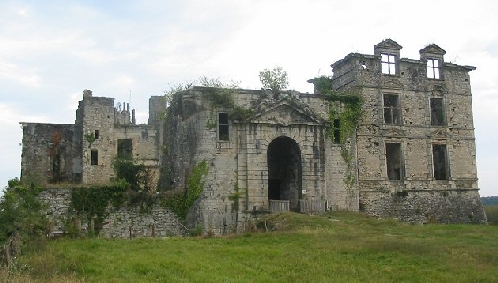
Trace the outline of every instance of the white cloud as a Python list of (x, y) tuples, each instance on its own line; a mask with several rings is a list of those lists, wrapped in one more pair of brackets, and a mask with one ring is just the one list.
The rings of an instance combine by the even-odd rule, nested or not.
[(3, 135), (14, 139), (3, 139), (0, 155), (20, 158), (18, 145), (20, 137), (18, 121), (48, 121), (56, 123), (74, 121), (74, 111), (84, 89), (92, 89), (97, 96), (114, 96), (116, 101), (129, 101), (131, 92), (133, 105), (140, 120), (145, 121), (148, 99), (151, 95), (161, 95), (170, 83), (181, 83), (204, 75), (240, 81), (243, 88), (260, 88), (258, 74), (261, 69), (282, 66), (289, 74), (291, 88), (302, 91), (312, 91), (306, 80), (315, 76), (331, 74), (330, 64), (351, 52), (373, 54), (373, 45), (386, 38), (392, 38), (404, 47), (401, 51), (403, 57), (417, 59), (419, 49), (430, 43), (436, 43), (447, 51), (445, 59), (460, 64), (476, 65), (477, 70), (470, 73), (473, 90), (479, 169), (480, 182), (484, 193), (498, 195), (489, 166), (496, 167), (490, 160), (498, 157), (498, 153), (489, 148), (498, 142), (497, 130), (492, 127), (496, 121), (498, 74), (494, 70), (498, 64), (498, 34), (496, 34), (498, 1), (483, 1), (476, 3), (425, 0), (401, 5), (396, 1), (281, 0), (265, 1), (241, 0), (149, 1), (101, 1), (57, 3), (5, 1), (0, 12), (0, 65), (0, 119)]

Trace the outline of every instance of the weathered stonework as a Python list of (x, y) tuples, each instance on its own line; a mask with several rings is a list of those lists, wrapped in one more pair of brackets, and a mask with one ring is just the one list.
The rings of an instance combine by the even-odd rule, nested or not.
[[(104, 224), (100, 230), (99, 235), (105, 237), (131, 238), (138, 237), (160, 237), (184, 235), (186, 232), (179, 220), (170, 210), (156, 205), (151, 208), (150, 212), (145, 213), (140, 211), (138, 207), (129, 208), (126, 203), (117, 209), (110, 205), (107, 209), (108, 216), (103, 222)], [(70, 225), (77, 226), (83, 234), (88, 233), (92, 224), (86, 221), (87, 215), (78, 214), (71, 206), (71, 194), (74, 189), (47, 188), (38, 196), (42, 201), (48, 204), (48, 208), (47, 215), (51, 224), (50, 232), (52, 236), (62, 235), (68, 233)]]
[[(420, 60), (400, 58), (401, 46), (389, 39), (375, 46), (374, 55), (351, 53), (343, 59), (332, 64), (334, 88), (338, 91), (354, 90), (361, 93), (364, 101), (364, 115), (356, 132), (360, 196), (360, 210), (372, 215), (383, 217), (394, 217), (413, 222), (482, 222), (486, 219), (479, 199), (476, 168), (475, 141), (472, 114), (472, 97), (468, 72), (476, 68), (443, 62), (445, 51), (433, 43), (420, 51)], [(390, 144), (399, 144), (400, 161), (389, 160), (387, 151)], [(386, 104), (386, 99), (394, 96), (397, 100), (397, 105), (393, 107)], [(388, 168), (390, 162), (399, 166), (398, 173), (394, 169), (389, 177)], [(434, 148), (442, 148), (444, 157), (439, 161), (434, 155), (440, 154)], [(395, 68), (391, 74), (384, 73), (382, 65)], [(383, 62), (383, 58), (394, 59), (392, 64)], [(392, 122), (393, 111), (398, 111), (396, 121)], [(438, 68), (433, 68), (434, 61)], [(440, 108), (435, 102), (440, 102)]]
[(29, 123), (21, 122), (23, 129), (23, 146), (21, 179), (38, 184), (61, 183), (106, 184), (115, 179), (115, 173), (113, 167), (113, 161), (119, 154), (119, 140), (130, 140), (130, 153), (133, 159), (147, 166), (151, 171), (157, 182), (159, 176), (159, 141), (156, 134), (158, 126), (148, 125), (135, 125), (134, 109), (130, 112), (129, 105), (123, 104), (115, 107), (113, 98), (99, 97), (93, 97), (91, 90), (85, 90), (76, 112), (75, 125)]
[[(167, 110), (165, 97), (155, 96), (149, 100), (149, 125), (136, 125), (128, 106), (115, 107), (113, 98), (93, 97), (90, 91), (85, 91), (77, 111), (75, 125), (60, 125), (23, 123), (22, 179), (37, 178), (45, 182), (108, 183), (114, 179), (113, 160), (122, 153), (128, 154), (154, 171), (159, 189), (182, 192), (186, 189), (194, 167), (205, 160), (209, 166), (202, 193), (191, 209), (186, 222), (189, 227), (202, 226), (218, 235), (242, 230), (250, 219), (261, 214), (284, 210), (315, 212), (327, 210), (357, 210), (379, 217), (393, 217), (412, 222), (485, 222), (486, 218), (479, 197), (476, 168), (474, 128), (472, 114), (472, 97), (468, 72), (476, 68), (444, 62), (444, 49), (434, 44), (421, 49), (419, 60), (400, 58), (402, 46), (388, 39), (374, 46), (374, 55), (352, 53), (333, 64), (332, 91), (349, 95), (358, 94), (363, 103), (360, 121), (350, 137), (338, 139), (334, 137), (338, 125), (344, 122), (336, 117), (344, 110), (345, 102), (333, 101), (315, 85), (315, 94), (291, 91), (273, 92), (265, 90), (225, 89), (205, 87), (193, 87), (175, 94)], [(108, 225), (116, 228), (102, 231), (106, 236), (126, 236), (128, 223), (145, 223), (140, 229), (142, 235), (165, 233), (173, 228), (159, 228), (160, 219), (170, 219), (170, 212), (154, 212), (148, 216), (124, 216), (132, 210), (110, 216)], [(121, 225), (118, 219), (127, 219)], [(99, 153), (95, 163), (95, 152)]]

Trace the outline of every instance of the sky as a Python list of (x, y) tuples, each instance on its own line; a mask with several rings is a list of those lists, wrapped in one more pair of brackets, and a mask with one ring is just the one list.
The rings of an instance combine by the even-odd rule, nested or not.
[(403, 46), (401, 57), (419, 59), (418, 50), (433, 42), (446, 50), (445, 61), (478, 68), (470, 73), (473, 97), (474, 122), (477, 145), (477, 164), (481, 197), (498, 195), (498, 185), (494, 178), (498, 168), (498, 131), (495, 123), (498, 119), (498, 16), (498, 0), (456, 1), (425, 0), (413, 1), (259, 0), (211, 0), (71, 1), (16, 1), (0, 0), (0, 167), (0, 188), (6, 187), (8, 180), (20, 175), (22, 131), (18, 122), (74, 123), (75, 110), (85, 88), (92, 90), (94, 95), (112, 97), (118, 102), (128, 102), (136, 109), (138, 122), (147, 123), (148, 97), (161, 94), (175, 85), (206, 76), (224, 81), (237, 81), (242, 88), (261, 89), (258, 74), (263, 69), (281, 66), (289, 75), (289, 89), (312, 93), (312, 86), (305, 81), (316, 76), (332, 74), (330, 64), (353, 52), (373, 55), (373, 46), (389, 37)]

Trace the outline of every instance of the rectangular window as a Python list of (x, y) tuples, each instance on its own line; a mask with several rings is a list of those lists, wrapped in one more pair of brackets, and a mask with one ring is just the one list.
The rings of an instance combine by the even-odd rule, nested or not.
[(401, 112), (399, 100), (399, 95), (393, 94), (384, 94), (383, 98), (384, 100), (384, 122), (387, 124), (401, 124)]
[(91, 165), (98, 165), (98, 150), (94, 149), (92, 149), (91, 152)]
[(445, 144), (433, 144), (432, 153), (433, 151), (433, 169), (434, 179), (437, 180), (448, 180), (449, 178), (449, 170), (447, 154), (447, 149)]
[(333, 125), (334, 143), (340, 143), (340, 120), (338, 119), (334, 119)]
[(404, 169), (400, 143), (386, 143), (386, 155), (387, 175), (389, 180), (402, 180), (404, 176)]
[(95, 130), (94, 132), (94, 136), (96, 140), (99, 139), (99, 130)]
[(440, 79), (440, 75), (441, 71), (440, 62), (438, 59), (431, 58), (427, 58), (427, 77), (433, 79)]
[(133, 155), (133, 152), (132, 139), (118, 139), (117, 142), (117, 157), (121, 159), (132, 159)]
[(443, 99), (441, 98), (430, 98), (431, 119), (431, 125), (438, 126), (442, 126), (446, 125), (445, 120), (443, 108)]
[(381, 54), (381, 61), (382, 69), (382, 73), (385, 74), (395, 75), (396, 73), (396, 56), (391, 54)]
[(219, 113), (218, 116), (218, 139), (224, 141), (228, 141), (229, 139), (229, 126), (228, 113)]

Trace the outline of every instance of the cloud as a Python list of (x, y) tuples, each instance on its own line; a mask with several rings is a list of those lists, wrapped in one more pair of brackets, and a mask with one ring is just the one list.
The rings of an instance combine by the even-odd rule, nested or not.
[[(131, 101), (141, 120), (146, 121), (148, 97), (161, 94), (168, 85), (192, 80), (202, 75), (238, 81), (243, 88), (260, 88), (258, 74), (261, 69), (281, 66), (289, 73), (290, 89), (312, 92), (312, 86), (305, 81), (315, 76), (332, 74), (330, 64), (352, 52), (373, 54), (373, 45), (386, 38), (392, 38), (404, 47), (401, 51), (403, 57), (417, 59), (419, 49), (430, 43), (436, 43), (447, 51), (445, 60), (464, 65), (475, 65), (478, 69), (470, 73), (473, 90), (473, 104), (477, 138), (478, 166), (494, 166), (490, 159), (498, 156), (490, 147), (498, 141), (497, 133), (493, 126), (496, 120), (498, 77), (495, 69), (498, 64), (498, 35), (494, 30), (498, 23), (495, 14), (498, 6), (496, 1), (481, 1), (477, 4), (436, 0), (427, 0), (401, 5), (395, 1), (343, 1), (333, 0), (293, 1), (216, 0), (162, 1), (158, 0), (124, 1), (77, 1), (67, 2), (5, 1), (0, 12), (0, 99), (2, 124), (2, 135), (16, 138), (4, 142), (1, 154), (6, 157), (11, 151), (20, 156), (18, 145), (20, 139), (19, 120), (48, 121), (55, 123), (74, 123), (74, 112), (84, 89), (91, 89), (95, 95), (114, 97), (116, 102)], [(494, 187), (492, 174), (483, 169), (478, 173), (483, 191), (489, 188), (498, 196), (498, 188)]]

